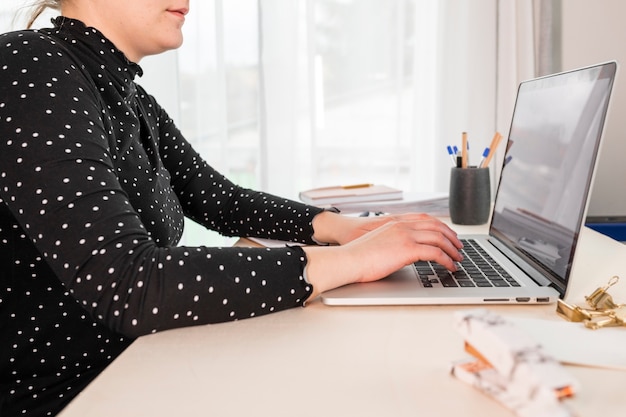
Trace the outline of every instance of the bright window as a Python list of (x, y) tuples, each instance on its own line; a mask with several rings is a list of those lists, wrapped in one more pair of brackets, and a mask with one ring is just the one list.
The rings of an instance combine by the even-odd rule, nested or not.
[[(450, 165), (444, 146), (458, 142), (461, 131), (469, 131), (472, 145), (479, 152), (490, 140), (495, 130), (496, 40), (496, 0), (377, 0), (191, 0), (191, 10), (184, 27), (185, 43), (177, 51), (141, 60), (145, 75), (137, 81), (147, 88), (171, 114), (184, 134), (209, 163), (239, 185), (295, 199), (300, 190), (318, 186), (370, 182), (384, 183), (410, 191), (446, 191)], [(189, 223), (184, 244), (220, 244), (225, 240)], [(0, 29), (6, 29), (9, 15), (28, 0), (3, 0), (0, 6)], [(49, 25), (47, 16), (37, 24)]]

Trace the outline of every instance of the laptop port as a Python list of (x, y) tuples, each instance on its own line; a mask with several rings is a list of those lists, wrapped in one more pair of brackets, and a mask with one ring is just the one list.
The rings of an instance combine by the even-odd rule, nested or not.
[(546, 303), (550, 301), (549, 297), (537, 297), (537, 302)]
[(528, 302), (530, 301), (530, 297), (516, 297), (516, 301), (519, 302)]

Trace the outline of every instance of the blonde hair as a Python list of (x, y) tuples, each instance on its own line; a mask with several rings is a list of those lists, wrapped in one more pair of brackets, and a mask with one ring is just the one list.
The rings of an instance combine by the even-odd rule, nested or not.
[(38, 0), (31, 3), (32, 10), (28, 17), (27, 28), (31, 28), (35, 21), (46, 9), (50, 8), (54, 9), (59, 10), (63, 1), (64, 0)]

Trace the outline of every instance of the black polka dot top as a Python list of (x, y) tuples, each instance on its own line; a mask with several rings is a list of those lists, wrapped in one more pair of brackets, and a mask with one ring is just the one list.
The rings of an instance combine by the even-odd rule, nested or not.
[(207, 165), (185, 140), (162, 108), (132, 79), (143, 72), (98, 31), (74, 20), (59, 16), (51, 29), (12, 32), (0, 36), (0, 344), (0, 415), (54, 415), (138, 336), (173, 328), (247, 318), (302, 305), (313, 289), (302, 277), (306, 260), (302, 248), (177, 247), (182, 232), (184, 216), (228, 236), (259, 236), (312, 244), (312, 218), (322, 210), (237, 186)]

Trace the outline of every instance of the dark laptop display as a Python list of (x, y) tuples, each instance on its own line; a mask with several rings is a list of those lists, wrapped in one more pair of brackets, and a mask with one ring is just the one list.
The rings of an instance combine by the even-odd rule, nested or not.
[(517, 256), (521, 256), (547, 276), (553, 278), (553, 283), (560, 292), (564, 292), (572, 263), (575, 246), (582, 222), (587, 198), (599, 144), (597, 138), (602, 131), (616, 68), (614, 64), (593, 67), (585, 71), (574, 71), (556, 76), (550, 76), (520, 85), (514, 116), (511, 123), (504, 164), (489, 234), (498, 238)]

